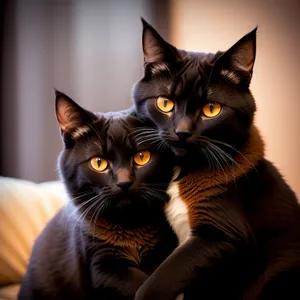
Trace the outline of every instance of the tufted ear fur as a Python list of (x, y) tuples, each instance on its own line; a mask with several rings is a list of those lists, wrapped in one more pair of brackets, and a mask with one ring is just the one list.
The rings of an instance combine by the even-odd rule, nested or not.
[(74, 131), (88, 123), (90, 123), (96, 118), (93, 113), (87, 111), (82, 108), (69, 97), (63, 93), (56, 90), (56, 114), (58, 122), (63, 133), (64, 132), (70, 132)]
[(176, 48), (165, 41), (152, 26), (148, 23), (142, 18), (141, 18), (143, 26), (143, 30), (142, 41), (144, 57), (145, 67), (149, 64), (170, 63), (176, 61), (178, 54)]
[(239, 83), (246, 80), (249, 85), (251, 78), (256, 55), (256, 35), (257, 27), (243, 37), (228, 50), (219, 57), (215, 63), (215, 68), (224, 76), (235, 83)]

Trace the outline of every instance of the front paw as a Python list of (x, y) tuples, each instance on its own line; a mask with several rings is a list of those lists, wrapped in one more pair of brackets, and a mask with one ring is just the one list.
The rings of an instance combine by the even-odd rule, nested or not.
[[(143, 292), (142, 289), (139, 289), (136, 294), (134, 300), (154, 300), (152, 299), (159, 300), (165, 300), (166, 298), (170, 299), (170, 297), (168, 297), (163, 293), (158, 293), (154, 291), (152, 292), (148, 290), (147, 292)], [(184, 298), (184, 293), (180, 294), (173, 299), (175, 300), (183, 300)]]
[(174, 299), (177, 300), (183, 300), (184, 298), (184, 294), (183, 293), (179, 295)]
[(134, 300), (151, 300), (152, 298), (150, 294), (148, 293), (143, 292), (143, 291), (141, 288), (136, 292)]
[(155, 289), (145, 288), (143, 286), (139, 288), (135, 295), (135, 296), (134, 300), (166, 300), (164, 293), (161, 293)]

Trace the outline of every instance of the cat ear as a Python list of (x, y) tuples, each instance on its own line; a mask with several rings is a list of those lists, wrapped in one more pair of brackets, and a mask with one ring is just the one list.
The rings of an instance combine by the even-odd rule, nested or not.
[(87, 111), (82, 108), (70, 98), (66, 95), (56, 90), (56, 114), (58, 122), (63, 133), (67, 133), (78, 132), (80, 128), (84, 127), (87, 124), (92, 122), (96, 116), (90, 112)]
[(152, 26), (148, 23), (142, 18), (141, 19), (143, 26), (142, 42), (143, 48), (145, 67), (146, 65), (156, 63), (171, 62), (177, 59), (178, 55), (176, 48), (165, 41)]
[(245, 76), (249, 84), (251, 79), (256, 55), (256, 35), (257, 27), (243, 37), (228, 50), (221, 55), (216, 61), (215, 66), (219, 68), (222, 75), (226, 77), (230, 80), (236, 83), (240, 83)]

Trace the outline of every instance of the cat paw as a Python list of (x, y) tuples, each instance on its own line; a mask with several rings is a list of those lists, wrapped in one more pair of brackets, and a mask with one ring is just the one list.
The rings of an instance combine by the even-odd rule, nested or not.
[(183, 293), (179, 295), (173, 300), (183, 300), (184, 298), (184, 294)]

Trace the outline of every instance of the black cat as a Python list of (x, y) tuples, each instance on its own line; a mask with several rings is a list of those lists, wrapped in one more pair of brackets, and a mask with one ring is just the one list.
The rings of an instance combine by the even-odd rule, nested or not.
[(228, 50), (214, 54), (198, 53), (179, 50), (165, 41), (147, 22), (143, 21), (143, 46), (145, 65), (145, 76), (134, 86), (133, 93), (135, 105), (140, 118), (150, 121), (157, 127), (155, 135), (139, 137), (145, 140), (154, 139), (161, 140), (164, 146), (172, 150), (181, 160), (181, 174), (167, 189), (171, 199), (165, 207), (166, 215), (178, 237), (180, 245), (146, 281), (137, 292), (136, 300), (155, 299), (170, 300), (182, 292), (187, 299), (300, 299), (300, 207), (295, 195), (274, 166), (264, 158), (264, 148), (262, 138), (253, 123), (254, 114), (256, 109), (254, 100), (249, 89), (256, 53), (256, 29), (246, 35)]
[(133, 299), (137, 289), (163, 260), (169, 255), (176, 245), (177, 240), (163, 214), (163, 206), (168, 198), (165, 192), (172, 175), (173, 165), (172, 155), (167, 152), (156, 152), (150, 144), (135, 141), (134, 130), (141, 127), (147, 133), (147, 128), (144, 123), (137, 119), (132, 111), (103, 114), (89, 112), (83, 109), (64, 94), (56, 92), (56, 113), (61, 129), (64, 147), (59, 159), (59, 171), (71, 200), (48, 224), (35, 243), (29, 265), (20, 290), (19, 299)]

